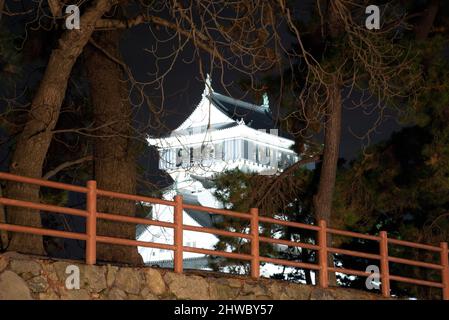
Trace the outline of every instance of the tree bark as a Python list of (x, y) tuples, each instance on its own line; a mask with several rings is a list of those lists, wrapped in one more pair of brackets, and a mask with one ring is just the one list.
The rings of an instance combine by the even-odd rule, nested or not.
[[(28, 119), (23, 131), (18, 138), (12, 158), (10, 173), (31, 177), (41, 178), (42, 174), (42, 169), (53, 134), (54, 129), (59, 116), (60, 108), (64, 99), (68, 81), (72, 68), (94, 30), (95, 24), (112, 5), (113, 1), (105, 0), (97, 0), (85, 12), (81, 18), (80, 25), (80, 30), (68, 30), (62, 35), (57, 47), (52, 52), (42, 80), (32, 102)], [(41, 255), (45, 254), (41, 236), (17, 233), (9, 233), (10, 241), (8, 250)], [(36, 227), (41, 227), (41, 220), (39, 211), (15, 207), (9, 207), (7, 217), (8, 223), (16, 225), (24, 225)], [(6, 188), (8, 198), (39, 202), (39, 186), (8, 182)]]
[(341, 87), (336, 76), (335, 75), (330, 90), (330, 95), (327, 110), (324, 133), (324, 149), (318, 190), (314, 198), (314, 207), (316, 219), (320, 220), (322, 219), (329, 223), (330, 223), (332, 208), (332, 203), (335, 186), (341, 134), (341, 120), (342, 112)]
[[(342, 87), (339, 79), (338, 70), (332, 76), (328, 89), (327, 105), (324, 128), (324, 147), (318, 189), (313, 199), (314, 212), (317, 221), (321, 220), (325, 220), (329, 226), (331, 223), (332, 207), (337, 171), (341, 133), (342, 101), (341, 93)], [(338, 38), (345, 29), (338, 12), (338, 7), (343, 4), (339, 0), (323, 1), (326, 5), (328, 22), (327, 23), (327, 30), (331, 39), (338, 42)], [(336, 285), (336, 274), (333, 272), (329, 272), (329, 285)], [(328, 255), (328, 266), (334, 266), (333, 254)], [(332, 246), (332, 236), (328, 233), (327, 240), (328, 246)]]
[[(329, 226), (331, 224), (332, 204), (336, 180), (341, 132), (342, 103), (341, 94), (341, 85), (339, 84), (337, 76), (334, 75), (333, 82), (330, 88), (330, 95), (327, 107), (327, 112), (325, 124), (325, 128), (324, 147), (319, 184), (317, 192), (313, 200), (315, 216), (317, 221), (321, 220), (325, 220)], [(329, 275), (329, 285), (337, 285), (335, 273), (331, 272)], [(334, 266), (334, 260), (332, 254), (329, 254), (328, 261), (328, 266)], [(332, 236), (328, 233), (327, 240), (328, 246), (332, 246)]]
[[(86, 48), (86, 68), (89, 80), (94, 114), (95, 125), (104, 128), (97, 132), (98, 137), (94, 138), (94, 167), (95, 177), (99, 188), (117, 192), (134, 194), (136, 190), (136, 153), (131, 136), (132, 132), (132, 107), (128, 97), (128, 90), (122, 68), (99, 49), (90, 46)], [(136, 247), (99, 244), (97, 250), (98, 260), (120, 262), (136, 265), (143, 264), (143, 260), (139, 254)], [(98, 234), (109, 236), (136, 240), (136, 225), (102, 220), (98, 220)], [(99, 212), (103, 212), (131, 216), (135, 216), (136, 202), (117, 199), (100, 198), (97, 203)], [(115, 58), (120, 58), (119, 45), (121, 31), (116, 30), (103, 32), (94, 37), (96, 44)]]

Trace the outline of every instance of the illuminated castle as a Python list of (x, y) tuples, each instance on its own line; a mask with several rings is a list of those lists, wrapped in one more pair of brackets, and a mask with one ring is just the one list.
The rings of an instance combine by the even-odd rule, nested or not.
[[(221, 208), (221, 204), (215, 199), (212, 181), (214, 176), (227, 170), (237, 168), (245, 172), (256, 172), (260, 174), (273, 175), (288, 167), (298, 160), (296, 153), (291, 149), (294, 141), (278, 135), (271, 113), (267, 95), (264, 96), (262, 105), (255, 105), (217, 93), (212, 89), (210, 77), (208, 75), (201, 101), (187, 119), (168, 136), (159, 138), (149, 138), (148, 143), (158, 149), (160, 157), (159, 168), (166, 171), (174, 181), (170, 188), (163, 195), (163, 199), (172, 200), (176, 194), (182, 194), (186, 203), (217, 208)], [(137, 240), (164, 243), (173, 243), (173, 229), (150, 226), (139, 226), (137, 232)], [(163, 267), (171, 267), (173, 260), (173, 252), (157, 249), (139, 247), (139, 251), (146, 263)], [(184, 245), (208, 249), (212, 249), (218, 240), (214, 235), (204, 233), (184, 231)], [(183, 218), (184, 224), (198, 226), (211, 227), (221, 216), (185, 209)], [(184, 267), (189, 268), (207, 268), (207, 260), (203, 254), (184, 253)], [(160, 205), (153, 205), (151, 215), (153, 219), (173, 222), (173, 208)]]

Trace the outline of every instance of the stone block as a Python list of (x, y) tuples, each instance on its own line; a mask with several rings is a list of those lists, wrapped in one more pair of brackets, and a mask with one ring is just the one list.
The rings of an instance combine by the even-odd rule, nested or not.
[(0, 300), (33, 300), (29, 289), (26, 283), (22, 278), (12, 271), (7, 270), (0, 274)]

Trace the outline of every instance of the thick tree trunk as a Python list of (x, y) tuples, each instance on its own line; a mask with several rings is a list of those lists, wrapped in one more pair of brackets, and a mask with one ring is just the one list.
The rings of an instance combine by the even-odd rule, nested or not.
[[(342, 102), (341, 91), (342, 88), (340, 83), (338, 71), (336, 71), (332, 77), (328, 89), (327, 104), (324, 128), (324, 146), (318, 190), (313, 199), (314, 212), (316, 220), (324, 220), (331, 226), (332, 205), (336, 179), (341, 133)], [(344, 25), (341, 21), (341, 17), (338, 8), (344, 5), (340, 0), (322, 0), (322, 8), (327, 8), (327, 31), (330, 37), (334, 41), (338, 41), (339, 36), (344, 32)], [(336, 285), (336, 275), (332, 271), (329, 275), (329, 285)], [(328, 266), (334, 266), (334, 260), (332, 254), (328, 254)], [(328, 246), (332, 246), (332, 237), (329, 233), (327, 239)]]
[(324, 142), (324, 147), (320, 178), (319, 183), (318, 190), (314, 198), (314, 203), (315, 215), (318, 220), (323, 219), (329, 223), (330, 221), (332, 209), (332, 203), (335, 186), (341, 133), (341, 117), (342, 111), (341, 88), (336, 79), (335, 78), (331, 89), (331, 94), (328, 105), (324, 133), (325, 133)]
[[(104, 128), (95, 133), (99, 136), (94, 139), (94, 163), (95, 177), (99, 188), (111, 191), (134, 194), (136, 190), (136, 155), (131, 138), (132, 132), (132, 108), (128, 97), (127, 86), (123, 79), (123, 72), (120, 66), (99, 49), (87, 46), (85, 55), (87, 72), (89, 79), (94, 112), (94, 118), (95, 126)], [(97, 250), (98, 260), (135, 264), (142, 264), (143, 262), (135, 247), (99, 244)], [(130, 239), (136, 239), (136, 225), (98, 220), (98, 233), (102, 235)], [(135, 202), (116, 199), (100, 198), (98, 202), (98, 211), (103, 212), (131, 216), (135, 215)], [(120, 31), (105, 31), (94, 37), (97, 44), (115, 58), (120, 56), (119, 49)]]
[[(43, 164), (53, 135), (53, 131), (59, 116), (60, 108), (64, 98), (68, 80), (73, 66), (94, 30), (95, 22), (100, 19), (105, 12), (109, 11), (113, 1), (105, 0), (96, 0), (92, 6), (87, 9), (81, 18), (81, 30), (69, 30), (64, 33), (59, 41), (57, 48), (52, 51), (46, 70), (31, 105), (29, 117), (23, 131), (16, 142), (16, 148), (13, 154), (10, 168), (10, 172), (15, 174), (32, 177), (41, 177)], [(41, 255), (45, 253), (41, 236), (14, 233), (9, 235), (11, 239), (8, 250), (37, 254)], [(10, 224), (41, 227), (41, 221), (39, 211), (13, 207), (9, 207), (8, 211), (7, 220)], [(10, 198), (39, 202), (39, 187), (35, 186), (9, 182), (6, 188), (6, 195)]]
[[(327, 104), (324, 128), (324, 147), (319, 184), (317, 192), (313, 199), (315, 216), (317, 220), (324, 219), (329, 225), (331, 216), (333, 195), (335, 186), (341, 134), (342, 100), (341, 95), (341, 87), (337, 72), (332, 77), (328, 87), (327, 98)], [(342, 25), (338, 11), (338, 6), (342, 4), (337, 0), (335, 1), (326, 1), (328, 24), (328, 33), (333, 40), (337, 40), (342, 31)]]
[[(341, 87), (335, 75), (330, 90), (330, 94), (327, 108), (327, 112), (325, 126), (324, 149), (318, 190), (313, 200), (315, 216), (317, 221), (324, 220), (330, 225), (331, 219), (333, 198), (336, 180), (341, 132), (342, 103), (341, 94)], [(329, 283), (336, 286), (336, 278), (335, 273), (329, 273)], [(333, 266), (334, 262), (331, 254), (329, 257), (328, 265)], [(332, 244), (332, 238), (329, 234), (327, 241), (330, 247)]]

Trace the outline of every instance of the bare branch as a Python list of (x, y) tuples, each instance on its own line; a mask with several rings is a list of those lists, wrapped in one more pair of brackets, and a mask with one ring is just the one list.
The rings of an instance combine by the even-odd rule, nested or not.
[(281, 185), (285, 177), (291, 176), (292, 173), (296, 170), (305, 165), (310, 163), (314, 163), (318, 161), (320, 157), (319, 155), (315, 155), (313, 156), (308, 158), (304, 158), (299, 161), (295, 163), (284, 171), (278, 176), (275, 179), (267, 188), (263, 190), (263, 196), (260, 198), (258, 200), (254, 207), (261, 207), (261, 203), (265, 201), (267, 197), (271, 197), (273, 196), (273, 192), (272, 192), (275, 188), (279, 188), (280, 183)]
[(156, 16), (143, 15), (139, 15), (132, 19), (125, 20), (109, 19), (103, 19), (99, 20), (96, 24), (96, 29), (99, 30), (118, 29), (122, 29), (134, 27), (141, 24), (148, 23), (153, 23), (167, 28), (177, 32), (187, 38), (194, 41), (196, 45), (210, 54), (221, 61), (224, 61), (224, 59), (216, 49), (210, 46), (206, 43), (207, 37), (201, 34), (193, 29), (189, 31), (183, 29), (178, 25), (160, 17)]
[(47, 180), (54, 176), (60, 172), (72, 166), (93, 160), (93, 156), (86, 156), (84, 157), (76, 160), (70, 161), (65, 162), (59, 165), (55, 168), (47, 172), (42, 178)]

